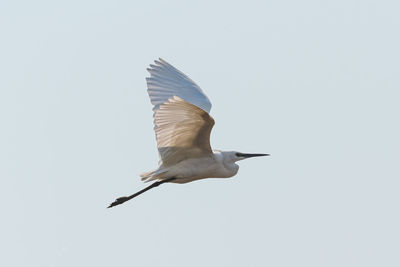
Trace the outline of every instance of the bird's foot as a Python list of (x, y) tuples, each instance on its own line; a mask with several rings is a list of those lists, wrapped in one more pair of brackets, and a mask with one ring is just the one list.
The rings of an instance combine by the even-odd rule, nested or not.
[(118, 205), (119, 205), (125, 202), (131, 198), (127, 197), (121, 197), (119, 198), (118, 198), (106, 208), (110, 208), (115, 206)]

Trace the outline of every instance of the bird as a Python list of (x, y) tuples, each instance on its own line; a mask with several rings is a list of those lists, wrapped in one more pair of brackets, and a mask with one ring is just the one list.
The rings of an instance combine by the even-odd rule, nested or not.
[(173, 183), (182, 184), (206, 178), (228, 178), (237, 174), (239, 167), (235, 162), (252, 157), (268, 156), (271, 154), (257, 153), (244, 153), (233, 151), (212, 150), (210, 143), (210, 134), (215, 122), (210, 115), (211, 102), (203, 91), (193, 80), (163, 59), (159, 58), (146, 70), (151, 74), (146, 78), (147, 90), (153, 108), (154, 128), (160, 160), (158, 168), (140, 175), (142, 181), (146, 182), (155, 181), (150, 185), (132, 195), (118, 198), (107, 207), (110, 208), (121, 204), (153, 188), (165, 183)]

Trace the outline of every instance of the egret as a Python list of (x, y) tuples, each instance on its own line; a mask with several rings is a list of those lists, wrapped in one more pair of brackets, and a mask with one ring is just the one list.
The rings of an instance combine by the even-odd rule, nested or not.
[(200, 87), (186, 75), (164, 60), (160, 58), (147, 69), (151, 76), (146, 78), (149, 96), (153, 107), (154, 127), (160, 160), (159, 167), (155, 170), (141, 174), (141, 178), (143, 182), (156, 181), (149, 186), (130, 196), (117, 198), (108, 208), (121, 204), (151, 189), (164, 183), (177, 183), (181, 184), (205, 178), (228, 178), (237, 174), (239, 167), (236, 162), (247, 158), (263, 156), (267, 156), (270, 154), (253, 154), (230, 151), (212, 150), (210, 143), (210, 134), (215, 121), (209, 114), (211, 107), (211, 103)]

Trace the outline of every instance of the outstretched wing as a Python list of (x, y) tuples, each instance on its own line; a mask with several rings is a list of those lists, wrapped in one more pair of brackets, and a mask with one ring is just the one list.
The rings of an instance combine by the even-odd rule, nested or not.
[(193, 158), (206, 156), (212, 154), (210, 143), (210, 135), (214, 122), (213, 118), (204, 110), (188, 102), (177, 96), (174, 96), (165, 103), (161, 104), (154, 114), (154, 120), (157, 143), (161, 159), (164, 166), (170, 166), (188, 158)]
[(155, 65), (151, 64), (149, 69), (147, 69), (151, 75), (150, 77), (146, 78), (148, 90), (151, 102), (154, 106), (154, 110), (158, 109), (160, 105), (167, 102), (171, 98), (177, 96), (209, 113), (211, 109), (211, 104), (208, 98), (196, 83), (183, 73), (162, 59), (160, 58), (159, 60), (155, 60)]
[(148, 92), (151, 102), (154, 106), (154, 119), (156, 136), (161, 162), (164, 166), (173, 165), (187, 158), (199, 157), (207, 155), (212, 153), (209, 140), (211, 130), (214, 124), (214, 120), (209, 115), (211, 104), (208, 98), (197, 84), (187, 76), (167, 62), (160, 58), (147, 69), (151, 75), (146, 80), (147, 82)]

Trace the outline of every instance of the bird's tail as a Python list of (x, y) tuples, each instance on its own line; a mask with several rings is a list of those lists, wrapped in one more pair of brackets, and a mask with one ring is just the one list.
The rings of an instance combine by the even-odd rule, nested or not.
[(155, 170), (147, 172), (140, 174), (141, 180), (145, 182), (147, 182), (155, 180), (160, 179), (159, 175), (163, 174), (164, 173), (168, 171), (165, 169), (158, 169), (156, 170)]

